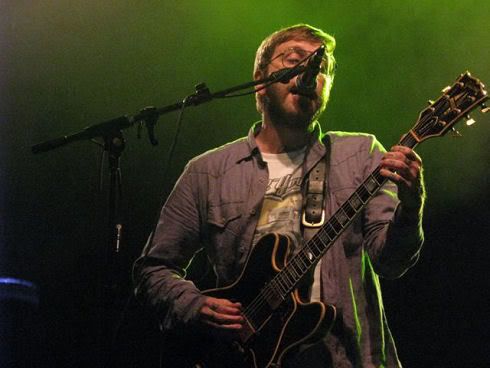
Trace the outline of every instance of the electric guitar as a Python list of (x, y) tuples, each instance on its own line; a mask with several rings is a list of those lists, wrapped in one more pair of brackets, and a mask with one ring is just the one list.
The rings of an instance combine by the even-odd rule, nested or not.
[[(267, 234), (260, 239), (251, 252), (240, 277), (232, 284), (226, 287), (205, 291), (204, 295), (238, 301), (242, 304), (245, 324), (238, 338), (233, 339), (223, 336), (202, 335), (196, 332), (178, 358), (185, 358), (180, 367), (211, 368), (265, 368), (280, 367), (283, 358), (301, 344), (314, 341), (327, 333), (335, 318), (335, 307), (318, 302), (305, 303), (300, 299), (297, 288), (307, 273), (311, 271), (340, 235), (351, 223), (387, 180), (380, 173), (380, 167), (374, 170), (325, 224), (319, 230), (294, 256), (289, 257), (293, 240), (285, 235), (274, 233)], [(421, 112), (414, 127), (400, 139), (399, 144), (411, 148), (428, 139), (445, 135), (461, 118), (466, 117), (474, 109), (481, 105), (483, 113), (490, 109), (483, 104), (488, 98), (484, 85), (467, 71), (459, 77), (453, 85), (444, 89), (440, 97)], [(176, 350), (166, 353), (179, 355)], [(178, 367), (179, 363), (174, 362), (171, 367)]]

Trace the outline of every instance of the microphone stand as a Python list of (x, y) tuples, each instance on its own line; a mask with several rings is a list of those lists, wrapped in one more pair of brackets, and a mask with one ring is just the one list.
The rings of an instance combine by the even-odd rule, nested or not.
[(136, 115), (125, 115), (88, 126), (77, 132), (52, 139), (34, 145), (30, 148), (34, 154), (50, 151), (73, 142), (83, 140), (91, 140), (97, 137), (102, 137), (104, 142), (104, 151), (108, 152), (110, 179), (108, 211), (109, 236), (108, 241), (109, 245), (105, 268), (109, 274), (104, 278), (110, 282), (105, 286), (115, 299), (121, 286), (119, 258), (124, 227), (120, 218), (120, 202), (122, 198), (122, 188), (120, 158), (125, 147), (125, 142), (123, 134), (123, 130), (131, 127), (137, 123), (146, 126), (150, 143), (155, 146), (159, 143), (155, 137), (154, 128), (161, 115), (190, 106), (195, 106), (212, 101), (217, 98), (234, 97), (241, 96), (232, 94), (262, 84), (266, 86), (279, 82), (284, 83), (305, 71), (305, 66), (299, 65), (293, 68), (281, 69), (262, 79), (249, 82), (213, 93), (209, 89), (204, 82), (195, 86), (195, 93), (188, 96), (179, 102), (159, 108), (150, 106), (143, 109)]
[(39, 143), (32, 146), (31, 149), (34, 154), (51, 150), (75, 141), (92, 139), (96, 137), (105, 137), (109, 134), (115, 131), (121, 131), (132, 126), (138, 122), (144, 122), (148, 131), (150, 141), (153, 146), (158, 144), (154, 135), (154, 127), (159, 117), (164, 114), (189, 106), (196, 106), (217, 98), (231, 97), (232, 93), (253, 87), (260, 84), (286, 83), (295, 76), (302, 73), (306, 68), (301, 65), (294, 68), (285, 68), (273, 73), (268, 77), (238, 85), (212, 94), (204, 82), (195, 86), (196, 92), (188, 96), (180, 102), (168, 105), (161, 108), (147, 107), (142, 110), (138, 114), (131, 116), (125, 115), (106, 121), (89, 126), (78, 132)]
[(293, 68), (281, 69), (262, 79), (249, 82), (213, 93), (209, 89), (204, 82), (195, 86), (196, 92), (186, 97), (182, 101), (159, 108), (153, 107), (146, 107), (134, 116), (126, 115), (91, 125), (75, 133), (52, 139), (34, 145), (30, 148), (34, 154), (49, 151), (73, 142), (83, 140), (90, 140), (97, 137), (102, 137), (104, 141), (104, 150), (108, 152), (110, 176), (109, 205), (109, 217), (111, 240), (111, 249), (115, 255), (120, 251), (122, 232), (122, 225), (118, 223), (119, 205), (122, 194), (121, 172), (119, 161), (125, 146), (125, 141), (122, 131), (138, 123), (146, 125), (149, 140), (152, 145), (157, 145), (158, 141), (155, 137), (154, 128), (160, 116), (164, 114), (190, 106), (196, 106), (213, 100), (217, 98), (232, 97), (235, 92), (250, 88), (260, 84), (268, 85), (279, 82), (286, 83), (291, 79), (305, 70), (305, 66), (299, 65)]

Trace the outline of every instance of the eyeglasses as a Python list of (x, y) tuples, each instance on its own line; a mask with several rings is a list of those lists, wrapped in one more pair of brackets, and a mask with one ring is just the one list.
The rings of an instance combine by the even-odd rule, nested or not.
[[(300, 64), (304, 64), (308, 58), (313, 52), (304, 50), (296, 47), (292, 47), (279, 54), (270, 60), (270, 63), (276, 59), (281, 58), (282, 65), (286, 68), (293, 68)], [(327, 73), (328, 69), (328, 56), (324, 56), (320, 69), (322, 73)]]

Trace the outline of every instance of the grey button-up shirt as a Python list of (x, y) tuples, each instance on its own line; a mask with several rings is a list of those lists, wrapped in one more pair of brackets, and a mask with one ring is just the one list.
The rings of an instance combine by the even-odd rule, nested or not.
[[(198, 250), (204, 246), (215, 273), (218, 287), (230, 284), (239, 276), (250, 250), (268, 180), (268, 171), (255, 142), (260, 123), (251, 129), (248, 136), (198, 156), (189, 162), (163, 208), (151, 242), (145, 248), (144, 255), (135, 263), (135, 273), (137, 281), (136, 294), (162, 317), (164, 328), (187, 324), (195, 319), (204, 299), (194, 283), (185, 279), (185, 270)], [(334, 327), (321, 344), (327, 349), (335, 367), (400, 367), (395, 346), (386, 322), (378, 276), (389, 278), (399, 277), (417, 261), (423, 238), (420, 215), (405, 213), (397, 198), (396, 186), (389, 181), (375, 196), (355, 220), (344, 232), (323, 258), (321, 272), (323, 301), (337, 307), (337, 319)], [(306, 153), (302, 183), (317, 162), (327, 155), (324, 139), (328, 136), (330, 143), (329, 148), (330, 167), (327, 177), (326, 213), (328, 219), (335, 211), (379, 164), (385, 150), (372, 135), (356, 133), (330, 132), (322, 138), (318, 123)]]

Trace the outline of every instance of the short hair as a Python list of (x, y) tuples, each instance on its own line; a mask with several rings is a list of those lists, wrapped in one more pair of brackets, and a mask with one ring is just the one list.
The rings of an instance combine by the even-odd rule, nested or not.
[[(326, 97), (325, 105), (328, 100), (331, 86), (332, 88), (336, 66), (336, 62), (333, 54), (336, 44), (335, 38), (322, 30), (318, 28), (305, 24), (301, 23), (281, 29), (273, 33), (263, 40), (256, 53), (254, 68), (254, 77), (258, 71), (263, 72), (266, 70), (278, 45), (291, 40), (304, 40), (314, 42), (318, 42), (325, 46), (325, 56), (328, 58), (327, 75), (329, 82), (324, 93)], [(262, 100), (260, 96), (256, 95), (256, 107), (260, 114), (262, 111)]]
[(322, 43), (325, 47), (325, 54), (328, 59), (328, 68), (327, 73), (332, 79), (335, 71), (335, 60), (333, 53), (336, 43), (335, 38), (322, 30), (306, 24), (299, 24), (281, 29), (273, 33), (263, 40), (263, 41), (257, 50), (254, 67), (254, 76), (257, 71), (264, 71), (270, 62), (277, 46), (290, 40), (304, 40)]

